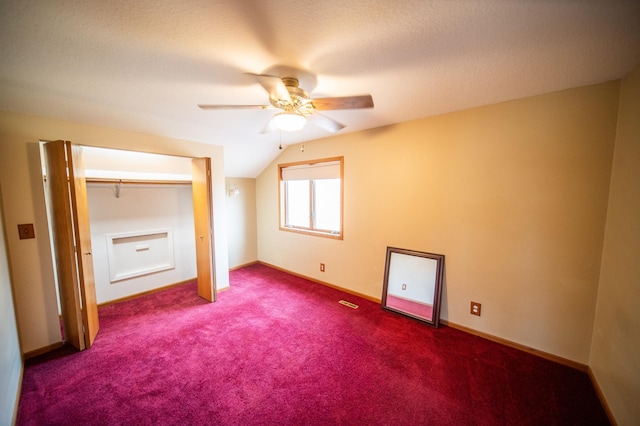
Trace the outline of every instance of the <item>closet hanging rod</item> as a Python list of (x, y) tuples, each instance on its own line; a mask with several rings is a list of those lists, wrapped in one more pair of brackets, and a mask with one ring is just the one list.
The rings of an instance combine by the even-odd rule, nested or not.
[(190, 181), (166, 180), (147, 180), (125, 179), (119, 179), (97, 178), (85, 178), (87, 183), (98, 184), (133, 184), (156, 185), (182, 185), (189, 186), (193, 183)]

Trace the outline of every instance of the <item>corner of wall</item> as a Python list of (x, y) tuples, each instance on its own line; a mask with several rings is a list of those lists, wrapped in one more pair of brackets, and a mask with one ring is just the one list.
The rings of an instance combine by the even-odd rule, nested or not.
[(637, 367), (638, 349), (640, 345), (640, 313), (636, 306), (640, 296), (640, 265), (631, 253), (640, 253), (640, 227), (637, 220), (640, 214), (640, 119), (640, 63), (622, 81), (620, 87), (618, 118), (609, 194), (594, 322), (589, 359), (590, 376), (610, 413), (613, 423), (634, 424), (640, 417), (640, 371)]

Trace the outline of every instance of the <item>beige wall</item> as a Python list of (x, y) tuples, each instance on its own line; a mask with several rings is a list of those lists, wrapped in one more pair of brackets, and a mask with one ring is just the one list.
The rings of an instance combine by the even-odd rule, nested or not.
[[(259, 260), (375, 298), (381, 297), (386, 246), (392, 246), (444, 254), (446, 258), (442, 319), (585, 364), (589, 358), (617, 115), (619, 81), (524, 99), (306, 143), (303, 153), (298, 145), (289, 147), (257, 178), (258, 244)], [(330, 157), (344, 156), (345, 201), (343, 241), (278, 231), (277, 163)], [(482, 317), (469, 315), (470, 300), (482, 303)], [(319, 262), (326, 263), (326, 273), (319, 272)]]
[(229, 261), (229, 267), (233, 268), (257, 261), (257, 230), (256, 207), (256, 180), (247, 178), (226, 178), (226, 190), (234, 188), (239, 190), (239, 194), (227, 198), (227, 226)]
[[(218, 287), (228, 286), (228, 263), (226, 225), (226, 204), (224, 176), (223, 152), (220, 146), (192, 142), (57, 120), (9, 113), (0, 113), (0, 180), (2, 184), (4, 201), (4, 216), (8, 232), (7, 241), (13, 273), (13, 280), (23, 351), (29, 352), (60, 341), (60, 336), (49, 237), (47, 228), (38, 144), (39, 140), (66, 139), (78, 144), (192, 157), (212, 157), (214, 196), (214, 233), (216, 276)], [(35, 223), (36, 240), (18, 240), (17, 224)]]
[(640, 65), (622, 81), (617, 135), (615, 149), (599, 289), (590, 363), (593, 372), (617, 420), (620, 425), (636, 424), (640, 418), (640, 324), (640, 311), (637, 306), (640, 300), (640, 263), (638, 259), (640, 252)]

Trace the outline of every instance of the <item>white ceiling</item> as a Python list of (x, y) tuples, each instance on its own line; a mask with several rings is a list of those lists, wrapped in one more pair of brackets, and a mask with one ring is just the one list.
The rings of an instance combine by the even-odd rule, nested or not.
[(267, 110), (202, 111), (197, 103), (237, 104), (266, 104), (268, 94), (245, 72), (258, 73), (278, 64), (302, 67), (315, 75), (316, 88), (305, 87), (313, 97), (372, 94), (376, 106), (371, 110), (331, 111), (324, 113), (346, 125), (341, 134), (503, 101), (621, 78), (640, 62), (640, 0), (418, 0), (414, 1), (366, 0), (190, 0), (95, 0), (0, 0), (0, 110), (45, 116), (225, 146), (225, 175), (236, 177), (256, 177), (279, 153), (280, 136), (284, 145), (332, 135), (311, 125), (296, 133), (259, 134), (274, 112)]

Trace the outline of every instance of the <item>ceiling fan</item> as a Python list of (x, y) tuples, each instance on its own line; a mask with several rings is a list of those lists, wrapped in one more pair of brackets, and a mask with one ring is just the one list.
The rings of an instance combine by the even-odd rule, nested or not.
[(346, 126), (337, 121), (318, 112), (318, 111), (369, 108), (374, 106), (372, 96), (368, 95), (341, 97), (311, 98), (306, 91), (299, 87), (299, 78), (290, 76), (280, 77), (275, 75), (246, 73), (255, 78), (269, 94), (269, 105), (221, 105), (203, 104), (197, 105), (202, 109), (208, 110), (223, 109), (280, 109), (281, 111), (274, 115), (262, 132), (265, 133), (277, 130), (293, 131), (301, 129), (308, 121), (331, 132), (337, 132)]

